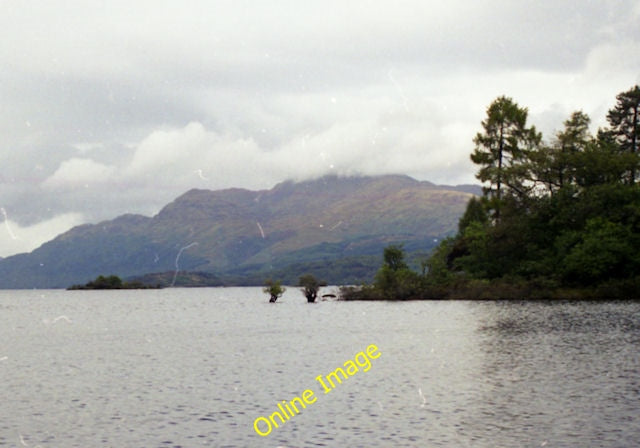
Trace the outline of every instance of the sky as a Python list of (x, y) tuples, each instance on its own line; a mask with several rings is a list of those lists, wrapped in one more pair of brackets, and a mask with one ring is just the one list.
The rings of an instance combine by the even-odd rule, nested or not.
[(440, 184), (477, 183), (469, 156), (490, 102), (504, 94), (529, 110), (529, 119), (550, 141), (573, 111), (582, 110), (592, 118), (593, 132), (606, 124), (606, 113), (615, 103), (615, 96), (640, 83), (640, 1), (620, 0), (462, 0), (364, 0), (230, 0), (125, 0), (0, 0), (0, 239), (0, 257), (27, 252), (78, 224), (95, 223), (129, 212), (151, 216), (187, 190), (232, 188), (267, 189), (284, 180), (303, 180), (328, 174), (345, 175), (405, 174)]

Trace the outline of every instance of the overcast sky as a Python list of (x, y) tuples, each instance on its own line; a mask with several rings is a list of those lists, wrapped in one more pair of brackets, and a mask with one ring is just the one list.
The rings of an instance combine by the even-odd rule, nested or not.
[(306, 0), (55, 1), (1, 0), (0, 5), (0, 223), (0, 257), (31, 250), (74, 225), (97, 222), (128, 212), (150, 215), (190, 188), (268, 188), (285, 179), (305, 179), (331, 173), (339, 175), (401, 173), (423, 180), (451, 184), (475, 182), (475, 169), (468, 158), (490, 102), (503, 93), (530, 110), (530, 120), (550, 139), (572, 111), (581, 109), (591, 116), (594, 130), (604, 125), (606, 112), (615, 102), (615, 95), (640, 83), (640, 1), (620, 0), (500, 0), (394, 1)]

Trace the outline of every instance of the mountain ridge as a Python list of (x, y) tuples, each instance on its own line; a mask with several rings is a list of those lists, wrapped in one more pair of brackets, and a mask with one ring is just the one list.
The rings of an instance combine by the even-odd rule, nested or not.
[[(167, 204), (153, 217), (126, 213), (108, 221), (77, 226), (49, 241), (30, 253), (11, 256), (0, 260), (0, 288), (60, 288), (83, 283), (100, 275), (114, 274), (125, 278), (161, 272), (190, 270), (231, 277), (242, 284), (242, 278), (251, 278), (255, 284), (262, 276), (281, 271), (293, 273), (296, 269), (351, 258), (355, 264), (381, 251), (382, 246), (391, 242), (405, 242), (407, 247), (427, 251), (434, 245), (429, 242), (455, 232), (458, 219), (472, 193), (400, 175), (350, 177), (327, 176), (304, 182), (284, 181), (267, 190), (250, 190), (239, 188), (216, 190), (191, 189)], [(327, 280), (341, 280), (339, 276)]]

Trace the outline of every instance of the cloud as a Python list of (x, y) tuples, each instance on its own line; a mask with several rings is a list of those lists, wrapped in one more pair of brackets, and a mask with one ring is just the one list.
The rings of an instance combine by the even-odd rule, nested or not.
[(9, 219), (6, 209), (2, 208), (2, 216), (0, 217), (3, 221), (0, 225), (0, 257), (4, 257), (19, 253), (29, 252), (35, 249), (47, 241), (77, 225), (84, 223), (84, 217), (79, 213), (66, 213), (30, 226), (21, 226), (17, 223)]
[[(192, 122), (183, 127), (152, 132), (133, 148), (133, 154), (128, 162), (119, 166), (107, 165), (85, 158), (73, 158), (63, 162), (53, 175), (43, 182), (44, 188), (59, 192), (75, 193), (79, 189), (101, 189), (105, 185), (128, 190), (130, 197), (135, 197), (135, 190), (151, 185), (161, 197), (154, 202), (170, 200), (187, 189), (196, 187), (213, 189), (241, 185), (247, 188), (270, 188), (274, 183), (287, 179), (301, 180), (331, 173), (344, 175), (405, 173), (414, 174), (431, 174), (436, 180), (445, 181), (446, 176), (439, 174), (461, 161), (445, 149), (457, 144), (466, 145), (466, 140), (458, 137), (470, 133), (470, 127), (454, 122), (442, 127), (436, 126), (421, 117), (421, 111), (407, 112), (401, 108), (396, 112), (376, 115), (356, 121), (339, 122), (303, 133), (294, 134), (275, 148), (260, 146), (254, 139), (231, 135), (222, 135), (200, 123)], [(172, 197), (166, 198), (160, 191), (169, 191)]]
[[(258, 169), (268, 173), (268, 165), (258, 168), (263, 162), (256, 159), (262, 158), (262, 152), (252, 140), (220, 134), (213, 130), (207, 130), (202, 123), (192, 122), (183, 127), (152, 132), (137, 145), (130, 163), (122, 168), (121, 178), (131, 182), (142, 179), (169, 186), (176, 190), (207, 184), (216, 187), (232, 184), (240, 178), (244, 180), (253, 176), (260, 177)], [(255, 181), (250, 183), (256, 185)]]
[(29, 8), (18, 2), (0, 2), (3, 107), (0, 111), (0, 204), (11, 211), (11, 218), (23, 228), (75, 212), (91, 223), (127, 212), (151, 214), (189, 188), (268, 188), (285, 179), (303, 179), (327, 174), (378, 174), (397, 172), (440, 183), (472, 182), (475, 170), (468, 158), (489, 102), (504, 93), (530, 110), (530, 121), (550, 137), (572, 111), (582, 109), (592, 117), (594, 129), (605, 124), (606, 111), (614, 104), (616, 94), (640, 82), (640, 37), (638, 1), (631, 0), (591, 2), (481, 0), (474, 2), (327, 0), (255, 2), (250, 0), (186, 0), (182, 2), (69, 0), (62, 5), (36, 0)]
[(43, 183), (44, 188), (59, 189), (75, 189), (79, 187), (87, 188), (92, 184), (96, 183), (101, 184), (105, 181), (111, 180), (115, 175), (116, 171), (115, 167), (105, 165), (86, 158), (77, 158), (75, 157), (63, 162), (53, 175), (46, 179)]
[(608, 42), (596, 46), (590, 51), (586, 60), (586, 73), (592, 77), (607, 78), (622, 78), (631, 75), (640, 75), (638, 71), (638, 63), (634, 59), (634, 55), (640, 54), (640, 41), (620, 41), (615, 43)]

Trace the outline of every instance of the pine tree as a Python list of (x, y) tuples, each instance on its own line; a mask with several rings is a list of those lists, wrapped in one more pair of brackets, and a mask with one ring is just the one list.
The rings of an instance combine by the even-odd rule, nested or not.
[(550, 145), (542, 147), (538, 153), (532, 155), (532, 170), (537, 181), (545, 185), (551, 194), (564, 187), (575, 183), (576, 170), (579, 157), (593, 140), (589, 130), (590, 117), (581, 111), (576, 111), (564, 123), (564, 130), (556, 134), (556, 138)]
[(611, 127), (610, 132), (620, 147), (621, 151), (629, 153), (633, 155), (628, 177), (630, 185), (635, 182), (638, 162), (637, 158), (640, 141), (640, 87), (637, 85), (627, 91), (617, 95), (617, 102), (613, 109), (608, 112), (607, 119)]
[(490, 186), (485, 189), (485, 195), (492, 199), (496, 220), (499, 220), (501, 203), (505, 191), (520, 197), (526, 196), (528, 189), (526, 182), (528, 176), (526, 162), (530, 152), (538, 146), (541, 140), (541, 134), (536, 131), (535, 127), (527, 128), (526, 124), (528, 113), (527, 108), (521, 108), (510, 98), (501, 96), (492, 103), (487, 110), (487, 117), (482, 123), (485, 132), (478, 133), (474, 139), (476, 147), (471, 156), (472, 161), (481, 166), (476, 177), (483, 182), (489, 182)]

